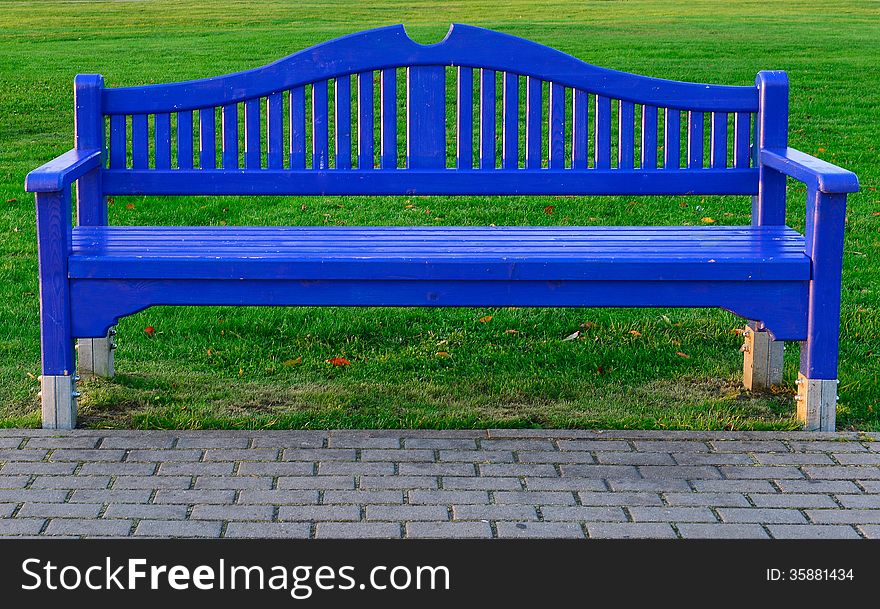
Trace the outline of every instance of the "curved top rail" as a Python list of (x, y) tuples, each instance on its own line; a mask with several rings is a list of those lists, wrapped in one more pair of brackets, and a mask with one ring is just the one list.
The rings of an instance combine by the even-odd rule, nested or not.
[(511, 72), (610, 97), (653, 106), (699, 111), (738, 112), (756, 112), (758, 107), (758, 95), (755, 86), (732, 86), (701, 84), (654, 78), (593, 66), (560, 51), (518, 37), (468, 25), (453, 24), (444, 39), (437, 44), (423, 45), (410, 39), (402, 25), (383, 27), (341, 37), (303, 50), (264, 66), (228, 75), (175, 83), (104, 89), (102, 101), (104, 114), (143, 114), (178, 111), (225, 105), (348, 74), (390, 68), (424, 65), (462, 66)]

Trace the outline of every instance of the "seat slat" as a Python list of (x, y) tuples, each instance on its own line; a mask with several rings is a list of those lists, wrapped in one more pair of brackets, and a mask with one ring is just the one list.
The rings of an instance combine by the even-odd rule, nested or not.
[(154, 133), (155, 159), (155, 165), (156, 169), (170, 169), (171, 165), (171, 127), (170, 114), (166, 113), (155, 114)]
[(550, 89), (549, 112), (549, 169), (565, 169), (565, 87), (556, 83), (551, 83)]
[(640, 166), (644, 169), (657, 169), (658, 140), (658, 112), (656, 107), (652, 106), (642, 106), (641, 147), (641, 153)]
[(474, 164), (473, 153), (473, 69), (468, 67), (458, 67), (457, 99), (457, 156), (456, 169), (473, 169)]
[(244, 130), (245, 128), (245, 167), (248, 169), (261, 169), (261, 154), (260, 99), (251, 99), (246, 101), (244, 105), (245, 113)]
[(267, 118), (266, 122), (267, 138), (267, 165), (269, 169), (282, 169), (284, 162), (284, 134), (283, 97), (282, 93), (278, 92), (267, 97), (266, 106), (266, 112)]
[(149, 137), (148, 116), (144, 114), (137, 114), (132, 116), (132, 165), (133, 169), (147, 169), (149, 166)]
[(441, 66), (421, 66), (407, 68), (407, 167), (415, 169), (436, 169), (445, 167), (446, 146), (445, 113), (445, 68)]
[(611, 100), (606, 97), (596, 95), (596, 122), (594, 130), (595, 143), (594, 147), (595, 161), (595, 169), (606, 169), (610, 168), (611, 152)]
[(664, 144), (664, 167), (667, 169), (679, 169), (681, 165), (681, 111), (674, 109), (665, 109)]
[(748, 113), (736, 113), (734, 120), (734, 168), (748, 168), (750, 163), (750, 143), (751, 134), (750, 123), (751, 115)]
[(518, 169), (519, 153), (519, 78), (516, 74), (505, 72), (503, 76), (503, 127), (502, 131), (503, 137), (502, 168), (507, 169)]
[(634, 136), (635, 114), (633, 102), (621, 101), (619, 106), (618, 119), (618, 167), (624, 169), (632, 169), (634, 166)]
[(346, 170), (351, 169), (351, 77), (347, 75), (336, 77), (334, 84), (335, 93), (334, 114), (334, 135), (335, 169)]
[(496, 152), (495, 148), (496, 134), (496, 90), (495, 71), (482, 68), (480, 83), (480, 169), (496, 169)]
[(710, 152), (712, 168), (722, 169), (727, 166), (728, 113), (716, 112), (712, 114), (711, 139), (711, 148)]
[(581, 90), (574, 90), (572, 98), (572, 120), (573, 124), (572, 131), (572, 168), (577, 169), (585, 169), (588, 167), (589, 111), (589, 94)]
[(289, 141), (290, 169), (306, 169), (306, 122), (305, 87), (298, 87), (290, 90), (289, 99)]
[(127, 154), (126, 115), (112, 115), (110, 118), (110, 168), (115, 169), (125, 169), (127, 164)]
[(199, 110), (199, 123), (200, 127), (199, 138), (199, 163), (201, 169), (216, 169), (216, 141), (215, 108), (208, 108)]
[(542, 165), (542, 89), (542, 80), (529, 76), (527, 80), (526, 125), (526, 169), (540, 169)]
[(381, 123), (381, 169), (397, 169), (397, 100), (396, 85), (397, 80), (395, 68), (381, 70), (381, 90), (380, 101)]
[(231, 104), (222, 107), (222, 160), (224, 169), (237, 169), (239, 166), (239, 147), (238, 108), (237, 104)]
[(177, 113), (177, 165), (179, 169), (193, 169), (193, 111), (182, 111)]
[(357, 136), (358, 140), (358, 169), (374, 169), (374, 76), (372, 70), (358, 74), (357, 104), (358, 108)]
[(703, 163), (704, 145), (703, 141), (704, 125), (704, 112), (690, 111), (688, 114), (687, 165), (688, 169), (698, 169), (703, 167)]
[(313, 145), (312, 160), (312, 169), (329, 169), (329, 126), (328, 85), (327, 81), (320, 81), (312, 84), (312, 141)]

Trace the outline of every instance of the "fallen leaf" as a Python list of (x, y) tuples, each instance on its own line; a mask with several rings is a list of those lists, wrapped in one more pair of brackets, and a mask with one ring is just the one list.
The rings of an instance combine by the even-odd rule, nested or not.
[(690, 359), (690, 356), (680, 351), (676, 352), (677, 357), (678, 356), (686, 359)]
[(477, 320), (481, 323), (487, 323), (492, 321), (493, 317), (492, 315), (487, 315), (482, 317)]
[(149, 336), (153, 336), (155, 333), (155, 328), (151, 325), (144, 328), (144, 333), (148, 335)]
[(745, 331), (744, 328), (735, 328), (730, 331), (731, 334), (739, 335), (743, 335)]
[(6, 203), (13, 203), (17, 202), (17, 198), (11, 198), (6, 200)]
[(243, 368), (240, 367), (239, 372), (239, 376), (242, 376), (243, 374)]
[(131, 210), (135, 209), (135, 204), (131, 203), (129, 203), (126, 205), (126, 209)]
[(341, 367), (348, 366), (352, 363), (344, 357), (335, 357), (328, 360), (326, 362), (336, 367)]
[(818, 152), (823, 153), (821, 152), (826, 152), (826, 149), (822, 147), (819, 147), (818, 150)]
[(592, 328), (595, 327), (595, 324), (591, 322), (588, 321), (580, 324), (580, 328), (587, 330)]
[(600, 376), (601, 375), (605, 373), (605, 371), (604, 367), (600, 365), (600, 366), (597, 367), (597, 372)]
[(630, 330), (629, 333), (635, 337), (640, 337), (642, 336), (641, 332), (640, 332), (636, 330)]
[(301, 207), (301, 211), (306, 211), (307, 207), (307, 205), (306, 204), (302, 204)]
[(688, 204), (684, 202), (680, 202), (682, 203), (679, 203), (679, 207), (683, 208), (687, 208), (688, 206)]
[(437, 357), (441, 357), (446, 358), (450, 357), (450, 354), (448, 352), (444, 351), (438, 351), (436, 354)]
[(555, 206), (551, 205), (547, 205), (543, 210), (545, 214), (550, 215), (552, 215), (555, 208)]
[(520, 333), (520, 331), (515, 329), (507, 329), (506, 331), (505, 329), (505, 334), (515, 335)]
[(303, 361), (301, 356), (298, 357), (290, 359), (288, 359), (282, 362), (283, 365), (289, 367), (300, 365)]
[(704, 217), (700, 220), (704, 223), (709, 224), (715, 223), (715, 221), (713, 218), (706, 216), (708, 217)]
[(569, 335), (561, 341), (564, 342), (571, 341), (577, 339), (580, 335), (581, 334), (579, 330), (578, 330)]

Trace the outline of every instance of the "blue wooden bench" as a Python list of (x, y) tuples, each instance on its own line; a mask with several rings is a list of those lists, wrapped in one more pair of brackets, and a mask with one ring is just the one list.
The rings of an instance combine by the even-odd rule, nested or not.
[[(745, 384), (758, 389), (781, 381), (782, 341), (802, 341), (797, 412), (808, 429), (834, 429), (845, 195), (858, 190), (856, 175), (788, 147), (788, 86), (785, 72), (760, 72), (754, 86), (719, 86), (663, 80), (599, 68), (528, 40), (457, 24), (440, 44), (418, 45), (397, 25), (332, 40), (254, 70), (204, 80), (136, 87), (105, 88), (99, 75), (79, 75), (75, 80), (75, 148), (27, 175), (26, 190), (36, 193), (41, 298), (43, 426), (72, 428), (76, 421), (75, 339), (79, 339), (79, 374), (113, 375), (113, 328), (119, 318), (155, 305), (503, 306), (580, 307), (723, 307), (746, 319)], [(488, 195), (751, 195), (752, 225), (732, 227), (108, 227), (107, 195)], [(786, 226), (786, 175), (804, 182), (808, 190), (805, 236)], [(76, 183), (76, 227), (71, 226), (71, 185)]]

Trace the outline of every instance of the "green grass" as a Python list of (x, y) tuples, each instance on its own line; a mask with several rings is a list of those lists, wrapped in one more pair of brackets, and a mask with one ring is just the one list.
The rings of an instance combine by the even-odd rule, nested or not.
[[(880, 119), (880, 4), (866, 1), (826, 2), (818, 11), (814, 2), (587, 1), (429, 2), (424, 1), (298, 2), (29, 2), (0, 0), (0, 378), (0, 426), (38, 426), (39, 331), (33, 198), (22, 187), (26, 172), (71, 147), (73, 124), (71, 83), (76, 72), (102, 72), (109, 87), (214, 76), (257, 66), (326, 39), (375, 26), (402, 22), (419, 42), (439, 41), (451, 20), (485, 26), (548, 44), (598, 65), (666, 78), (748, 85), (760, 69), (788, 69), (791, 80), (791, 145), (858, 172), (863, 191), (850, 199), (846, 243), (840, 369), (839, 427), (880, 430), (880, 301), (877, 125)], [(793, 396), (798, 354), (796, 344), (786, 350), (785, 385), (773, 395), (749, 395), (739, 390), (741, 338), (731, 332), (743, 322), (728, 313), (710, 310), (268, 309), (262, 308), (152, 308), (120, 322), (116, 380), (84, 383), (81, 412), (83, 424), (96, 427), (452, 427), (523, 426), (736, 429), (794, 429)], [(708, 215), (721, 224), (747, 224), (750, 204), (745, 198), (412, 198), (266, 198), (135, 198), (114, 200), (109, 212), (115, 224), (672, 224), (697, 224)], [(802, 230), (804, 189), (791, 183), (789, 224)], [(338, 355), (351, 360), (349, 367), (334, 368), (325, 361)], [(579, 340), (562, 340), (581, 328)]]

